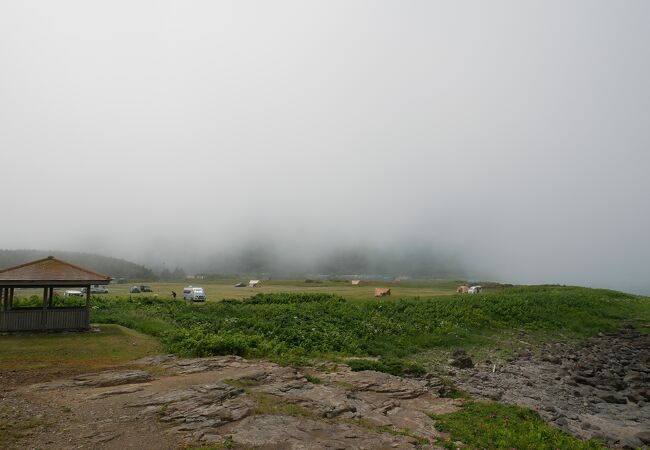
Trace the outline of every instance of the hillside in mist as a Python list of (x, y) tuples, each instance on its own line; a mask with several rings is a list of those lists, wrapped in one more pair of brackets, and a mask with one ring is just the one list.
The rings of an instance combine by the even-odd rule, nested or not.
[(87, 253), (62, 251), (40, 250), (12, 250), (0, 249), (0, 268), (5, 268), (40, 259), (52, 255), (64, 261), (69, 262), (100, 273), (109, 275), (115, 278), (125, 278), (135, 280), (152, 280), (157, 278), (153, 271), (142, 265), (136, 264), (122, 259)]

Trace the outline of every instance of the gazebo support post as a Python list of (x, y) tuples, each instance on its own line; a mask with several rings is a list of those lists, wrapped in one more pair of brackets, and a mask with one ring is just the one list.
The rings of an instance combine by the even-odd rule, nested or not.
[(12, 287), (10, 288), (9, 289), (9, 309), (12, 309), (13, 307), (14, 292), (14, 288)]
[(8, 307), (7, 290), (6, 288), (2, 288), (0, 291), (0, 302), (2, 305), (3, 311), (6, 311)]
[(48, 307), (51, 308), (52, 308), (53, 304), (53, 287), (49, 287), (48, 290)]
[(46, 287), (44, 288), (43, 289), (43, 307), (44, 311), (47, 307), (48, 293), (48, 288)]

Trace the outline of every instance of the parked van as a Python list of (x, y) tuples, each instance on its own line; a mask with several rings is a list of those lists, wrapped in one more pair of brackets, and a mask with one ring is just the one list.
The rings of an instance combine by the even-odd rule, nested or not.
[(183, 300), (201, 301), (206, 301), (206, 296), (202, 287), (196, 287), (188, 286), (183, 289)]
[[(105, 286), (101, 285), (91, 285), (91, 286), (90, 290), (91, 294), (95, 294), (108, 293), (109, 291)], [(82, 288), (81, 292), (86, 293), (86, 288)]]

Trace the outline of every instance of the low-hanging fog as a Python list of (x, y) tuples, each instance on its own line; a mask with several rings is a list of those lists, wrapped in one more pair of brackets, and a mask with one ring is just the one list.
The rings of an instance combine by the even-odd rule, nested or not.
[(262, 259), (259, 270), (290, 274), (361, 269), (382, 273), (468, 277), (520, 283), (570, 283), (650, 293), (650, 51), (650, 3), (641, 0), (483, 1), (139, 1), (86, 2), (80, 1), (1, 2), (0, 16), (0, 247), (87, 251), (124, 258), (157, 267), (234, 272), (247, 254)]

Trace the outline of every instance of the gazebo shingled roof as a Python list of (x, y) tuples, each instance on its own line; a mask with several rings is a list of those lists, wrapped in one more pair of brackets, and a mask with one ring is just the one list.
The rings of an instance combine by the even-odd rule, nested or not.
[(68, 286), (77, 286), (91, 284), (109, 284), (111, 277), (92, 271), (58, 259), (52, 256), (43, 259), (0, 270), (0, 285), (9, 286), (55, 286), (59, 287)]

